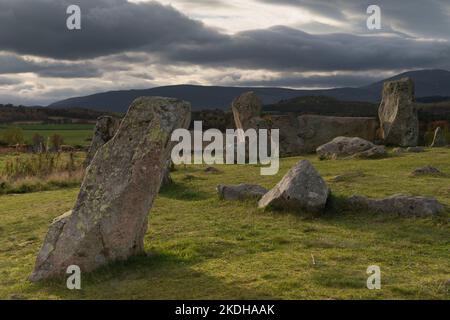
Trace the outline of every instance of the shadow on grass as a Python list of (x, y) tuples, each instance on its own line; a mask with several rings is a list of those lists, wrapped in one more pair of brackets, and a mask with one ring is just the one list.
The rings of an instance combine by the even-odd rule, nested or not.
[(149, 254), (134, 257), (124, 262), (116, 262), (88, 274), (82, 275), (82, 290), (71, 291), (66, 288), (65, 277), (32, 285), (24, 292), (25, 296), (33, 296), (40, 292), (50, 294), (58, 299), (184, 299), (271, 299), (275, 298), (265, 293), (247, 289), (236, 284), (232, 285), (217, 277), (195, 270), (196, 259), (180, 259), (177, 255), (163, 252), (150, 252)]
[(160, 191), (159, 196), (165, 198), (181, 200), (188, 201), (194, 201), (205, 200), (211, 197), (208, 193), (195, 189), (195, 187), (189, 185), (183, 182), (174, 182), (169, 185), (163, 187)]

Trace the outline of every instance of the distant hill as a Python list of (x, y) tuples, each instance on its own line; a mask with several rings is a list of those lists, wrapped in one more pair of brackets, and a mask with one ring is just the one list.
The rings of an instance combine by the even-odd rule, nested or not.
[(305, 96), (325, 96), (335, 98), (342, 101), (357, 101), (378, 103), (380, 99), (382, 87), (384, 81), (406, 77), (410, 77), (416, 82), (416, 95), (419, 99), (425, 97), (450, 97), (450, 72), (445, 70), (420, 70), (403, 73), (391, 78), (366, 86), (355, 88), (340, 88), (325, 90), (299, 90), (279, 88), (229, 87), (183, 85), (159, 87), (141, 90), (134, 90), (112, 91), (81, 97), (72, 98), (53, 103), (48, 107), (55, 108), (71, 108), (75, 107), (114, 112), (125, 112), (132, 101), (139, 96), (163, 96), (179, 98), (191, 102), (193, 110), (216, 109), (228, 109), (233, 99), (242, 93), (248, 91), (254, 91), (262, 100), (265, 105), (272, 105), (284, 100)]
[(0, 104), (0, 124), (27, 122), (56, 123), (94, 123), (99, 116), (106, 114), (114, 115), (111, 113), (93, 110), (83, 109), (81, 108), (55, 109), (44, 107), (35, 107), (15, 106), (10, 104), (6, 105)]
[(350, 101), (342, 101), (332, 97), (322, 96), (304, 96), (281, 101), (277, 103), (263, 106), (263, 111), (271, 113), (290, 113), (288, 112), (299, 114), (314, 114), (334, 116), (363, 117), (373, 117), (377, 115), (379, 104), (377, 103)]

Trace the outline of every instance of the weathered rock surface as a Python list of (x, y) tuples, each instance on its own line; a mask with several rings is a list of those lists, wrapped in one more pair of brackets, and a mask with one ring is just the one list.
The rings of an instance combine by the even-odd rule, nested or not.
[(387, 144), (407, 147), (410, 146), (415, 146), (418, 144), (419, 130), (419, 125), (417, 109), (415, 103), (415, 95), (414, 82), (409, 78), (405, 78), (400, 80), (387, 82), (384, 84), (381, 104), (379, 108), (379, 115), (381, 130), (381, 137)]
[(280, 156), (292, 156), (314, 152), (318, 146), (328, 142), (334, 138), (340, 136), (357, 136), (371, 141), (375, 140), (378, 127), (378, 119), (362, 117), (340, 117), (313, 115), (303, 115), (299, 116), (285, 115), (262, 115), (262, 106), (261, 102), (253, 92), (249, 92), (242, 95), (233, 101), (232, 107), (236, 128), (246, 130), (251, 128), (256, 129), (280, 129)]
[(445, 135), (443, 131), (440, 127), (437, 127), (435, 131), (434, 136), (433, 143), (432, 141), (431, 147), (444, 147), (448, 144), (447, 143)]
[(316, 151), (320, 159), (335, 159), (344, 158), (377, 148), (374, 144), (369, 141), (356, 137), (336, 137), (331, 141), (319, 147), (318, 147)]
[(357, 153), (352, 156), (352, 158), (363, 159), (380, 159), (385, 157), (388, 155), (386, 150), (384, 146), (375, 146), (375, 147), (365, 151)]
[(347, 200), (349, 207), (381, 214), (396, 214), (407, 217), (423, 217), (436, 215), (444, 210), (444, 208), (435, 198), (429, 197), (422, 197), (403, 195), (395, 195), (384, 199), (372, 199), (362, 196), (352, 196)]
[(261, 118), (262, 106), (262, 101), (258, 98), (254, 92), (246, 92), (240, 96), (235, 99), (232, 103), (232, 110), (235, 121), (236, 127), (238, 129), (243, 129), (244, 131), (250, 128), (258, 129), (261, 125), (265, 125), (265, 121)]
[[(376, 137), (376, 132), (378, 128), (378, 120), (374, 118), (360, 117), (340, 117), (309, 115), (303, 115), (298, 117), (298, 122), (297, 126), (298, 130), (297, 136), (299, 141), (300, 148), (296, 149), (301, 153), (308, 153), (315, 152), (318, 147), (328, 142), (337, 137), (345, 136), (346, 137), (358, 137), (370, 141), (374, 141)], [(287, 129), (281, 131), (295, 132), (295, 130)]]
[(413, 153), (420, 153), (425, 152), (425, 148), (421, 147), (417, 147), (419, 146), (415, 147), (408, 147), (406, 150), (406, 152)]
[(405, 153), (405, 149), (404, 148), (397, 147), (396, 149), (395, 147), (392, 151), (392, 153), (399, 155)]
[(240, 184), (238, 185), (217, 185), (217, 191), (220, 198), (226, 200), (241, 200), (254, 199), (259, 200), (268, 190), (258, 185), (246, 184)]
[(204, 170), (205, 173), (212, 174), (218, 174), (222, 172), (218, 169), (214, 167), (210, 167), (212, 166), (208, 167)]
[(109, 116), (100, 116), (97, 120), (92, 140), (91, 145), (87, 154), (85, 162), (85, 168), (90, 164), (96, 153), (99, 149), (101, 147), (113, 138), (117, 131), (120, 125), (121, 121), (120, 119)]
[(126, 259), (131, 256), (142, 253), (144, 249), (143, 239), (147, 229), (147, 216), (160, 187), (162, 171), (165, 167), (173, 146), (170, 140), (171, 134), (176, 128), (188, 128), (190, 117), (190, 104), (176, 99), (156, 97), (142, 97), (133, 102), (116, 135), (98, 150), (87, 171), (73, 210), (56, 219), (50, 227), (36, 261), (35, 268), (29, 280), (38, 281), (63, 274), (69, 265), (78, 265), (83, 272), (88, 272), (113, 261)]
[(440, 170), (434, 167), (430, 166), (426, 166), (424, 167), (417, 168), (410, 174), (413, 176), (418, 176), (429, 175), (440, 176), (444, 175)]
[(275, 187), (265, 194), (259, 202), (259, 207), (262, 208), (288, 209), (301, 210), (309, 212), (322, 212), (325, 208), (330, 191), (324, 180), (308, 160), (302, 160), (289, 171)]

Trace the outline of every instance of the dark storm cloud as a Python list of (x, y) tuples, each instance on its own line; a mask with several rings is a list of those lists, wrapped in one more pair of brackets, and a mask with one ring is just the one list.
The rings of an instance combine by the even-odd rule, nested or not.
[(441, 67), (439, 68), (449, 67), (450, 46), (449, 42), (432, 42), (388, 36), (361, 36), (346, 34), (334, 34), (312, 35), (299, 30), (285, 27), (275, 27), (264, 30), (245, 31), (237, 34), (225, 41), (213, 43), (207, 46), (200, 47), (190, 46), (179, 46), (176, 50), (166, 53), (170, 60), (206, 65), (278, 70), (305, 71), (309, 70), (320, 71), (346, 70), (395, 69)]
[[(355, 27), (352, 34), (344, 33), (315, 34), (284, 26), (240, 32), (232, 35), (227, 35), (190, 18), (171, 7), (152, 2), (135, 4), (122, 0), (0, 0), (0, 50), (17, 53), (0, 55), (0, 74), (33, 72), (43, 77), (75, 78), (80, 77), (99, 77), (105, 72), (113, 70), (126, 70), (131, 66), (144, 68), (151, 64), (164, 69), (185, 64), (218, 68), (240, 68), (248, 70), (267, 70), (284, 73), (283, 79), (256, 80), (245, 83), (255, 85), (306, 86), (325, 87), (334, 86), (359, 85), (363, 79), (373, 79), (369, 76), (319, 76), (309, 77), (289, 76), (288, 72), (317, 71), (388, 71), (421, 68), (450, 68), (450, 43), (445, 41), (419, 41), (415, 36), (449, 39), (450, 2), (446, 0), (422, 1), (417, 0), (403, 1), (378, 0), (382, 10), (383, 34), (370, 32), (365, 28), (366, 8), (373, 1), (277, 0), (258, 0), (262, 2), (286, 6), (298, 6), (325, 17), (346, 22)], [(71, 4), (79, 4), (82, 10), (82, 31), (69, 31), (66, 27), (66, 7)], [(225, 1), (196, 0), (193, 5), (199, 6), (228, 5)], [(313, 20), (309, 25), (311, 31), (318, 27), (328, 31), (330, 26)], [(51, 58), (42, 62), (26, 59), (20, 56), (25, 54)], [(133, 74), (145, 77), (147, 73), (143, 70)], [(190, 1), (183, 0), (181, 5), (188, 6)], [(92, 62), (88, 58), (99, 58)]]
[(413, 35), (449, 39), (450, 19), (450, 1), (446, 0), (409, 0), (405, 1), (391, 0), (379, 0), (375, 1), (371, 0), (336, 0), (332, 1), (326, 0), (257, 0), (260, 2), (276, 5), (280, 5), (293, 6), (309, 10), (311, 12), (332, 19), (351, 23), (358, 32), (367, 32), (366, 25), (366, 11), (369, 5), (379, 5), (381, 9), (383, 29), (389, 32), (393, 30), (399, 32), (408, 33)]
[[(200, 45), (205, 42), (210, 42), (223, 37), (215, 31), (207, 28), (201, 23), (190, 19), (171, 7), (164, 6), (156, 2), (134, 4), (123, 0), (60, 0), (56, 1), (40, 0), (0, 0), (0, 45), (1, 49), (15, 52), (55, 58), (76, 59), (95, 57), (130, 50), (134, 50), (145, 47), (152, 51), (158, 51), (167, 46), (174, 43), (181, 43), (192, 45)], [(66, 28), (66, 8), (72, 4), (80, 5), (82, 12), (82, 30), (71, 31)]]

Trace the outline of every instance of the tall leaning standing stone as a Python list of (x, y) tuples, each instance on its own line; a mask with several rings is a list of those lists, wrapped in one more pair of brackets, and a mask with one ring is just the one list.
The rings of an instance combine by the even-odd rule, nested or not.
[(381, 130), (381, 137), (386, 144), (396, 145), (406, 147), (417, 146), (419, 133), (419, 125), (417, 109), (415, 105), (415, 95), (414, 82), (409, 78), (405, 78), (395, 81), (386, 82), (383, 87), (382, 100), (379, 110), (379, 115)]
[(187, 128), (190, 121), (190, 104), (176, 99), (156, 97), (142, 97), (133, 102), (116, 135), (98, 150), (88, 168), (73, 210), (57, 218), (50, 227), (36, 261), (35, 269), (30, 277), (30, 281), (38, 281), (63, 274), (69, 265), (78, 265), (83, 272), (89, 272), (112, 261), (123, 260), (144, 251), (144, 238), (147, 228), (148, 213), (160, 188), (162, 171), (165, 167), (173, 146), (170, 140), (172, 132), (178, 128)]
[(106, 143), (113, 138), (117, 131), (119, 127), (120, 123), (120, 119), (115, 118), (110, 116), (100, 116), (97, 120), (90, 148), (89, 148), (84, 165), (87, 167), (91, 162), (99, 148), (103, 146)]

